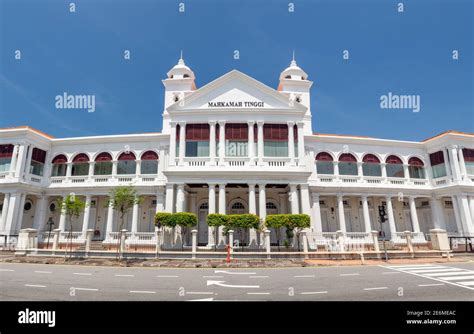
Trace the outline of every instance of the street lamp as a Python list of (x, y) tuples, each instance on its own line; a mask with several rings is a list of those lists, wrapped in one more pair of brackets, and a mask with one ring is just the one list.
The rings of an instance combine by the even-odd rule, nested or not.
[(51, 216), (46, 224), (49, 225), (49, 230), (48, 234), (47, 245), (46, 249), (50, 248), (49, 247), (49, 241), (52, 229), (52, 227), (54, 224), (53, 219), (52, 221), (52, 217)]

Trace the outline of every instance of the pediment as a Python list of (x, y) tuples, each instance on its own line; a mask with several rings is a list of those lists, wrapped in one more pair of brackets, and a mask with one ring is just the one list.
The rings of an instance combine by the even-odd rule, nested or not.
[(308, 109), (304, 106), (290, 100), (290, 97), (281, 93), (266, 85), (236, 70), (233, 70), (215, 80), (192, 93), (188, 95), (182, 100), (177, 102), (169, 107), (167, 111), (186, 111), (213, 110), (269, 110), (273, 109), (278, 110), (285, 110), (299, 112), (303, 112)]

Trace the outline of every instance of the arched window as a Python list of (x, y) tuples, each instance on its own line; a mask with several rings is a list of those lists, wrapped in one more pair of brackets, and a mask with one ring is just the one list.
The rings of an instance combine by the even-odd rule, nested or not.
[(103, 153), (98, 154), (96, 158), (95, 157), (94, 175), (111, 175), (112, 173), (112, 168), (113, 164), (112, 161), (112, 157), (109, 153), (105, 152), (101, 152)]
[(83, 176), (88, 175), (89, 167), (89, 159), (87, 155), (83, 153), (79, 153), (81, 154), (76, 155), (74, 159), (73, 160), (71, 176)]
[(421, 159), (420, 159), (416, 157), (411, 157), (408, 162), (409, 166), (409, 174), (410, 178), (419, 179), (424, 179), (425, 177), (424, 165)]
[(39, 176), (43, 176), (44, 166), (46, 159), (46, 151), (37, 148), (33, 148), (32, 153), (30, 167), (30, 174), (36, 175)]
[(333, 175), (334, 173), (334, 166), (332, 157), (329, 153), (323, 152), (321, 152), (316, 155), (316, 158), (317, 174), (328, 174)]
[(276, 205), (272, 202), (267, 202), (266, 205), (266, 209), (269, 210), (277, 210), (277, 209)]
[(339, 165), (339, 175), (356, 175), (358, 174), (357, 167), (357, 161), (355, 157), (352, 154), (348, 153), (344, 153), (340, 155), (339, 160), (338, 167)]
[(10, 169), (11, 161), (13, 154), (14, 146), (10, 144), (6, 144), (8, 145), (0, 145), (0, 172), (8, 172)]
[(380, 160), (374, 155), (372, 154), (366, 154), (363, 158), (363, 175), (366, 176), (374, 176), (379, 177), (382, 175), (381, 170)]
[(136, 159), (135, 155), (131, 152), (126, 153), (124, 152), (118, 157), (117, 170), (117, 174), (128, 175), (135, 174), (136, 172)]
[(241, 210), (245, 209), (244, 205), (240, 202), (236, 202), (232, 205), (232, 209), (235, 210)]
[(203, 203), (202, 203), (199, 208), (201, 210), (207, 210), (209, 209), (208, 204), (207, 202)]
[(52, 161), (52, 169), (51, 176), (54, 177), (62, 177), (66, 176), (67, 168), (67, 158), (66, 156), (61, 154), (62, 155), (57, 155)]
[(158, 166), (158, 155), (156, 152), (152, 151), (147, 151), (141, 155), (141, 174), (157, 174)]
[(474, 175), (474, 149), (464, 148), (463, 147), (462, 152), (466, 168), (466, 171), (468, 175)]
[(394, 155), (391, 155), (386, 158), (386, 167), (387, 177), (389, 177), (404, 178), (404, 174), (403, 163), (401, 159)]

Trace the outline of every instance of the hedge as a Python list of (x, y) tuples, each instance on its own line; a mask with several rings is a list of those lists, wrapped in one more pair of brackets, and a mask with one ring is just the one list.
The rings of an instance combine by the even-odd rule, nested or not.
[(296, 228), (302, 229), (310, 227), (310, 216), (306, 214), (277, 214), (275, 215), (268, 215), (265, 220), (265, 226), (276, 229), (284, 227), (290, 230), (294, 230)]
[(259, 228), (259, 217), (254, 214), (233, 214), (229, 215), (221, 214), (209, 214), (207, 218), (207, 224), (210, 226), (224, 226), (228, 230), (233, 228), (237, 228), (250, 229), (250, 228), (257, 229)]
[(163, 226), (170, 227), (180, 226), (185, 227), (189, 227), (196, 226), (198, 222), (197, 217), (194, 213), (185, 212), (171, 213), (164, 212), (160, 212), (155, 214), (155, 225), (159, 227)]

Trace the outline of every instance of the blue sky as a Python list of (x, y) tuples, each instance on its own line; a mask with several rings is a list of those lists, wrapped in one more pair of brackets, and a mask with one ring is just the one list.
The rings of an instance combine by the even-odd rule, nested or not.
[[(161, 81), (176, 63), (183, 48), (185, 62), (195, 71), (198, 88), (235, 68), (276, 89), (280, 72), (290, 64), (292, 49), (296, 50), (296, 60), (314, 82), (312, 92), (313, 132), (347, 134), (406, 140), (421, 140), (447, 130), (474, 132), (473, 63), (473, 1), (469, 0), (313, 0), (295, 0), (295, 13), (288, 13), (288, 1), (252, 0), (227, 1), (209, 0), (185, 0), (185, 13), (178, 13), (178, 1), (126, 0), (0, 0), (0, 127), (28, 125), (57, 137), (152, 132), (161, 131), (164, 89)], [(64, 92), (75, 94), (95, 94), (97, 111), (55, 109), (55, 96)], [(406, 109), (380, 109), (380, 96), (388, 93), (420, 95), (422, 108), (418, 114)], [(131, 60), (123, 60), (123, 50), (131, 50)], [(69, 13), (69, 2), (76, 2), (76, 13)], [(350, 50), (350, 59), (346, 61), (342, 57), (343, 50)], [(404, 13), (397, 13), (398, 2), (404, 2)], [(452, 50), (459, 50), (459, 60), (452, 60)], [(240, 50), (240, 60), (233, 59), (233, 50)], [(22, 60), (15, 60), (15, 50), (21, 50)]]

